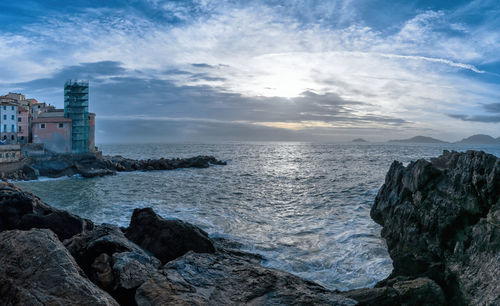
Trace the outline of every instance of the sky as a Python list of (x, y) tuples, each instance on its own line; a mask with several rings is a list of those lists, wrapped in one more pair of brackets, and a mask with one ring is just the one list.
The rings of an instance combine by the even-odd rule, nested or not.
[(370, 141), (383, 141), (423, 135), (454, 141), (479, 133), (500, 137), (500, 0), (451, 0), (332, 0), (328, 1), (306, 0), (196, 0), (174, 1), (151, 0), (19, 1), (1, 0), (0, 7), (0, 93), (20, 92), (29, 97), (63, 108), (63, 87), (66, 79), (90, 80), (90, 110), (96, 113), (96, 143), (161, 142), (278, 141), (349, 141), (358, 136)]

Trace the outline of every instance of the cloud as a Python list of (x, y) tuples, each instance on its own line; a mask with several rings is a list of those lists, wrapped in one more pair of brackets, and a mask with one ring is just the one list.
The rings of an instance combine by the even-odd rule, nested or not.
[[(382, 12), (383, 0), (372, 7), (355, 1), (254, 1), (250, 2), (205, 0), (181, 1), (133, 1), (126, 5), (114, 2), (89, 1), (72, 6), (62, 2), (58, 9), (49, 9), (41, 3), (28, 9), (34, 20), (0, 29), (0, 62), (4, 72), (0, 77), (0, 86), (5, 90), (16, 90), (62, 106), (62, 85), (67, 78), (91, 79), (91, 109), (109, 120), (111, 116), (145, 116), (156, 122), (168, 118), (183, 118), (194, 128), (193, 118), (215, 127), (229, 124), (252, 129), (270, 127), (291, 131), (350, 129), (386, 129), (389, 134), (411, 128), (437, 133), (440, 128), (451, 134), (478, 129), (474, 122), (488, 122), (491, 130), (498, 128), (488, 114), (496, 109), (500, 78), (484, 64), (500, 62), (499, 21), (492, 17), (499, 6), (490, 1), (476, 1), (467, 5), (457, 2), (452, 4), (420, 6), (416, 3), (399, 3), (389, 18)], [(461, 119), (447, 114), (472, 114)]]
[(479, 115), (475, 115), (471, 116), (469, 115), (453, 114), (448, 115), (453, 118), (458, 119), (465, 121), (479, 122), (486, 123), (499, 123), (500, 121), (500, 116), (496, 115), (497, 116)]

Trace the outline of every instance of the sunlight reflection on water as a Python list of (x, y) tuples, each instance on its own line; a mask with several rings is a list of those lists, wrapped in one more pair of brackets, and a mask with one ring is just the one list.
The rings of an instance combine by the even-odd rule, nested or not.
[[(384, 241), (380, 237), (380, 227), (370, 219), (369, 212), (378, 189), (383, 183), (385, 174), (393, 160), (405, 162), (440, 155), (443, 149), (464, 150), (468, 147), (449, 145), (326, 144), (289, 143), (235, 143), (231, 144), (181, 144), (137, 146), (131, 145), (102, 145), (105, 154), (118, 154), (133, 158), (185, 157), (202, 154), (229, 161), (227, 166), (215, 166), (208, 169), (184, 169), (169, 171), (137, 172), (92, 179), (74, 178), (20, 183), (25, 189), (33, 192), (52, 205), (93, 220), (127, 226), (133, 208), (151, 206), (162, 216), (178, 218), (197, 224), (213, 236), (229, 237), (243, 243), (246, 249), (264, 255), (266, 266), (282, 269), (318, 282), (329, 288), (344, 290), (373, 285), (391, 272), (392, 266)], [(472, 147), (499, 155), (500, 146)]]

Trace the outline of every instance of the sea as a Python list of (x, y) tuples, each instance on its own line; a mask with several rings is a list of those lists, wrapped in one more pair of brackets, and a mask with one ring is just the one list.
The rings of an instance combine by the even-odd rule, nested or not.
[(440, 155), (443, 150), (465, 151), (469, 149), (480, 150), (500, 156), (500, 145), (336, 143), (329, 144), (307, 143), (232, 143), (212, 144), (168, 144), (100, 145), (104, 155), (118, 155), (136, 159), (188, 157), (199, 155), (212, 155), (228, 164), (224, 166), (215, 166), (205, 169), (180, 169), (168, 171), (135, 172), (97, 178), (87, 179), (78, 176), (54, 179), (42, 178), (36, 181), (16, 183), (51, 205), (100, 223), (109, 223), (127, 227), (134, 208), (152, 207), (163, 218), (178, 218), (199, 226), (212, 237), (229, 238), (242, 244), (244, 250), (263, 255), (263, 266), (284, 270), (318, 283), (330, 289), (346, 290), (372, 286), (389, 275), (392, 269), (392, 262), (387, 251), (386, 244), (380, 235), (381, 227), (370, 218), (370, 211), (377, 193), (392, 162), (396, 160), (405, 164), (422, 158), (427, 159)]

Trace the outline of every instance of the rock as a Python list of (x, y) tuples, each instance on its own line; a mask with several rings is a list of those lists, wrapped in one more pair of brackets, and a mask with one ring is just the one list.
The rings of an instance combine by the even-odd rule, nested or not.
[(0, 287), (1, 305), (8, 305), (119, 305), (114, 299), (87, 279), (74, 260), (51, 230), (41, 229), (33, 229), (29, 231), (12, 230), (0, 233)]
[(121, 305), (126, 305), (129, 301), (133, 301), (133, 297), (135, 293), (135, 289), (157, 272), (161, 264), (159, 260), (151, 256), (137, 245), (127, 239), (119, 228), (115, 226), (107, 224), (95, 226), (94, 230), (82, 233), (64, 241), (64, 243), (79, 265), (94, 283), (111, 294)]
[(134, 209), (130, 224), (125, 233), (126, 237), (140, 246), (153, 254), (156, 258), (160, 259), (163, 264), (180, 256), (191, 250), (200, 253), (211, 253), (215, 252), (215, 248), (212, 242), (208, 237), (207, 233), (195, 226), (180, 220), (166, 220), (160, 217), (150, 208)]
[(16, 229), (27, 230), (33, 228), (44, 228), (51, 229), (62, 240), (69, 238), (79, 233), (93, 228), (93, 223), (89, 220), (80, 218), (65, 211), (59, 210), (44, 203), (37, 197), (20, 189), (9, 183), (0, 183), (0, 231)]
[(23, 176), (25, 180), (37, 180), (40, 174), (38, 170), (32, 167), (27, 164), (25, 164), (22, 168), (22, 170)]
[(236, 256), (223, 252), (212, 254), (191, 252), (165, 265), (161, 274), (154, 276), (137, 289), (135, 298), (138, 305), (237, 305), (245, 304), (260, 305), (356, 305), (355, 301), (328, 290), (314, 283), (285, 272), (262, 267), (258, 262), (248, 258)]
[(459, 305), (466, 304), (500, 304), (500, 283), (498, 277), (500, 270), (500, 159), (484, 152), (470, 151), (463, 153), (443, 151), (443, 155), (430, 161), (420, 160), (411, 163), (406, 167), (397, 162), (393, 163), (386, 177), (385, 183), (379, 191), (371, 212), (372, 219), (383, 226), (382, 235), (386, 240), (394, 268), (389, 280), (399, 276), (405, 276), (410, 278), (427, 277), (433, 280), (443, 288), (447, 303)]
[(362, 305), (401, 305), (432, 306), (445, 305), (445, 301), (444, 294), (440, 286), (430, 279), (428, 278), (418, 278), (413, 280), (401, 281), (397, 281), (389, 286), (374, 288), (365, 288), (352, 290), (341, 293), (342, 295), (357, 301)]

